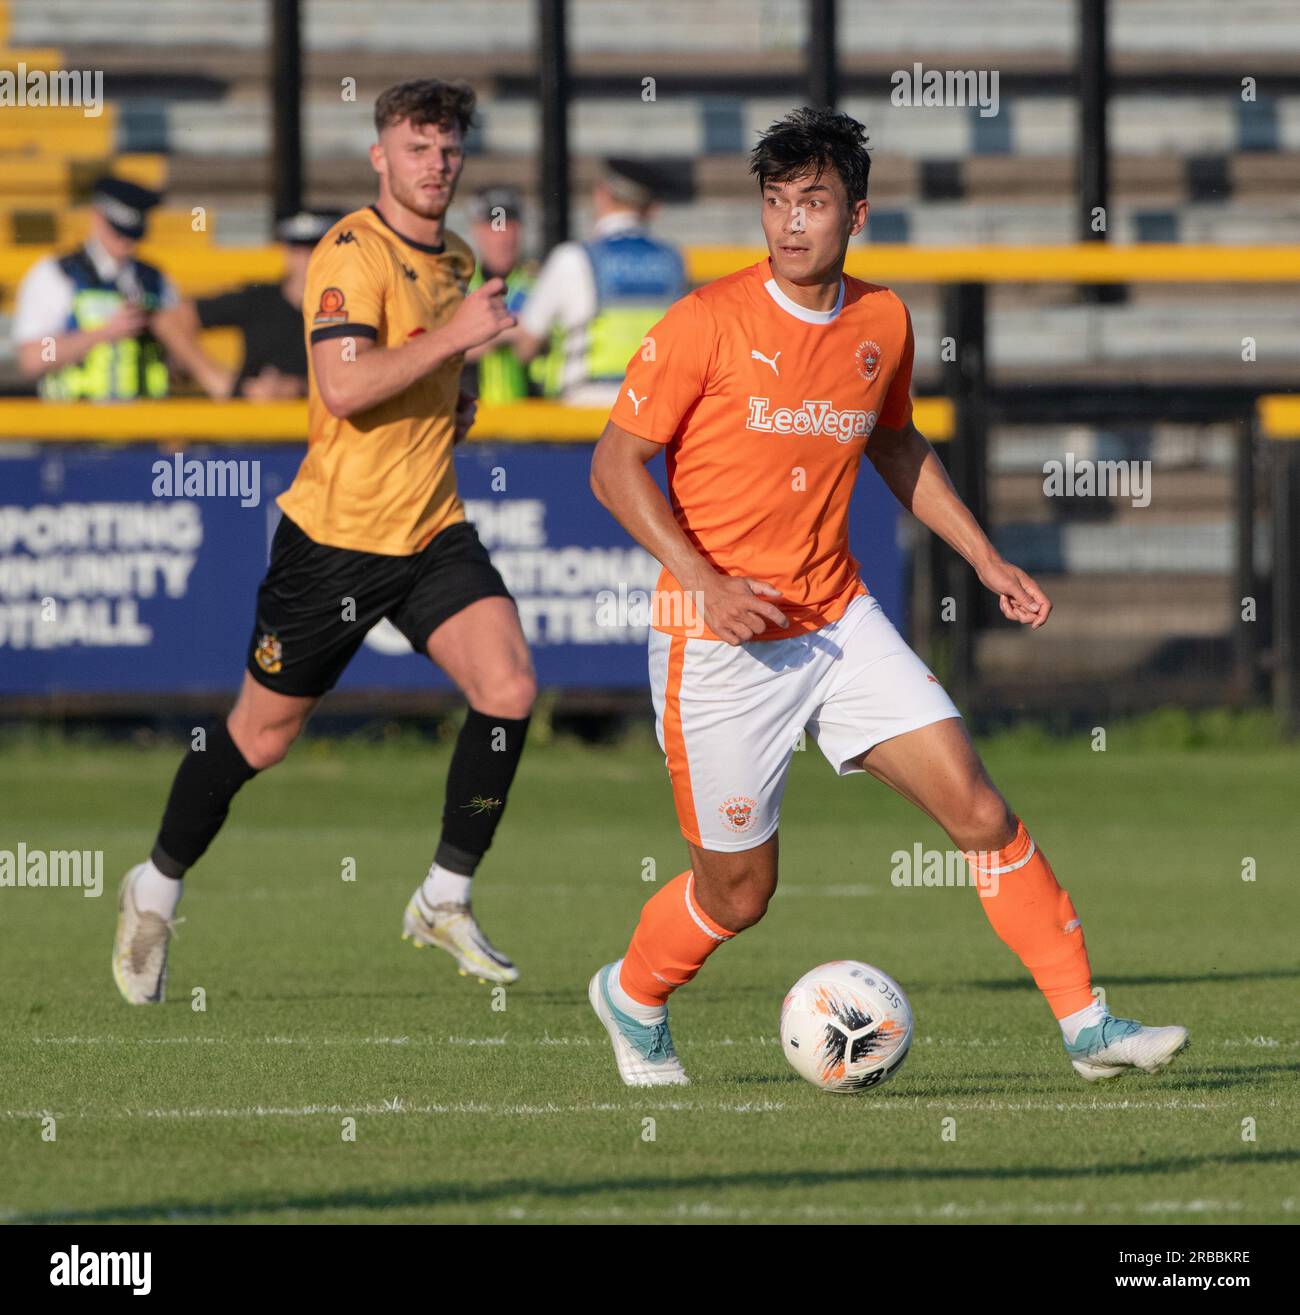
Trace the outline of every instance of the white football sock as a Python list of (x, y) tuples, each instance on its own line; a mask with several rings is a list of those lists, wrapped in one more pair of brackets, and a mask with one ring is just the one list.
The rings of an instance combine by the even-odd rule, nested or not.
[(147, 861), (133, 885), (134, 900), (138, 909), (155, 913), (169, 920), (173, 918), (183, 891), (183, 880), (166, 876), (151, 861)]
[(621, 958), (613, 967), (608, 978), (608, 993), (613, 1004), (622, 1012), (643, 1023), (652, 1024), (663, 1022), (667, 1016), (667, 1009), (665, 1005), (645, 1005), (631, 998), (621, 986), (620, 975), (623, 960)]
[(427, 913), (439, 904), (456, 904), (463, 905), (469, 903), (472, 878), (451, 872), (434, 862), (423, 882), (419, 892)]
[(1100, 1000), (1095, 1000), (1090, 1005), (1070, 1015), (1058, 1020), (1066, 1044), (1074, 1044), (1082, 1030), (1100, 1023), (1108, 1014)]

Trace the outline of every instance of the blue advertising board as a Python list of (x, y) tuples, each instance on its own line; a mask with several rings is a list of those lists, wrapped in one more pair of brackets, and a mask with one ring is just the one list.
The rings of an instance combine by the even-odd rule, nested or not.
[[(279, 512), (274, 498), (290, 484), (303, 454), (301, 446), (197, 446), (183, 453), (164, 453), (151, 446), (120, 448), (82, 445), (0, 453), (0, 696), (97, 693), (185, 694), (233, 691), (241, 676), (254, 617), (254, 600)], [(646, 687), (646, 605), (659, 565), (626, 535), (589, 490), (589, 445), (470, 443), (457, 452), (458, 477), (467, 512), (516, 599), (543, 688), (621, 690)], [(851, 544), (868, 586), (897, 625), (902, 625), (902, 573), (897, 540), (898, 505), (865, 461), (853, 502)], [(358, 690), (411, 690), (447, 687), (445, 678), (385, 621), (372, 630), (337, 688)], [(662, 485), (663, 462), (650, 466)]]

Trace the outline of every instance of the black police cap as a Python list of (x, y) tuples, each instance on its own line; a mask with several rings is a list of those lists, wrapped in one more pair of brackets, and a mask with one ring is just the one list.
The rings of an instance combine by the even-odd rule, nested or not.
[(342, 213), (335, 211), (303, 211), (278, 219), (275, 228), (276, 241), (290, 245), (313, 246), (342, 218)]
[(128, 238), (140, 239), (145, 233), (148, 212), (162, 201), (159, 193), (126, 180), (110, 176), (103, 176), (96, 180), (91, 189), (91, 204), (117, 232)]
[(480, 189), (475, 195), (472, 208), (473, 219), (480, 222), (490, 222), (499, 216), (509, 221), (519, 221), (522, 217), (522, 199), (519, 190), (515, 186), (501, 184), (488, 186)]

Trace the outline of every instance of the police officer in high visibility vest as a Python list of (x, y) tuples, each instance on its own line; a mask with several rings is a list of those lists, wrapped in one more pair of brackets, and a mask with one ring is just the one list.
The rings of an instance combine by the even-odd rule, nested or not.
[(103, 177), (92, 188), (89, 237), (78, 251), (40, 261), (24, 276), (17, 293), (13, 330), (21, 372), (37, 382), (38, 392), (47, 399), (105, 401), (166, 397), (169, 390), (169, 373), (163, 349), (148, 329), (153, 312), (177, 303), (176, 290), (157, 268), (135, 258), (135, 251), (146, 230), (148, 213), (160, 200), (159, 194), (122, 179)]
[(546, 394), (576, 405), (599, 407), (612, 405), (631, 356), (642, 347), (644, 335), (687, 289), (683, 261), (677, 248), (652, 236), (646, 227), (661, 185), (655, 168), (634, 160), (608, 160), (603, 177), (593, 191), (594, 226), (590, 241), (561, 243), (548, 256), (511, 336), (519, 356), (529, 360), (548, 349)]
[[(486, 280), (497, 276), (505, 281), (505, 304), (507, 311), (518, 316), (536, 281), (536, 266), (521, 259), (523, 232), (521, 199), (518, 190), (508, 185), (482, 188), (475, 196), (469, 238), (478, 260), (467, 290), (472, 291)], [(519, 400), (540, 391), (540, 372), (531, 370), (510, 345), (496, 343), (468, 351), (462, 382), (464, 390), (490, 406)]]

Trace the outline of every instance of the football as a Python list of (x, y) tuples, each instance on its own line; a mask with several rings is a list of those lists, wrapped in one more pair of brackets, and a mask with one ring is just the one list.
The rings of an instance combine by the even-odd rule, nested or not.
[(787, 993), (782, 1007), (780, 1033), (784, 1053), (797, 1074), (822, 1090), (840, 1093), (859, 1093), (881, 1084), (900, 1069), (910, 1049), (913, 1033), (913, 1017), (909, 1002), (897, 982), (877, 968), (858, 961), (834, 961), (816, 967), (800, 978)]

